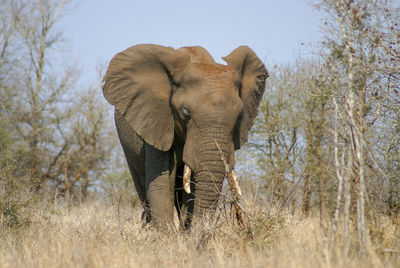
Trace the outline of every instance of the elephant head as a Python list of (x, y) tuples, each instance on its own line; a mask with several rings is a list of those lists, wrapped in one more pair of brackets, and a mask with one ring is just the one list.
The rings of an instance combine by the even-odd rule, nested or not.
[(118, 54), (112, 59), (104, 79), (103, 95), (127, 121), (132, 129), (148, 144), (161, 151), (172, 151), (176, 154), (172, 169), (183, 170), (183, 164), (191, 171), (191, 194), (193, 198), (187, 198), (188, 202), (192, 202), (192, 214), (200, 216), (209, 209), (214, 209), (220, 192), (225, 174), (225, 168), (214, 142), (219, 144), (232, 170), (235, 164), (234, 151), (240, 148), (247, 140), (248, 133), (256, 116), (258, 107), (265, 88), (265, 81), (268, 76), (265, 66), (250, 48), (243, 45), (224, 58), (228, 65), (217, 64), (207, 51), (200, 47), (186, 47), (178, 49), (155, 45), (135, 45)]

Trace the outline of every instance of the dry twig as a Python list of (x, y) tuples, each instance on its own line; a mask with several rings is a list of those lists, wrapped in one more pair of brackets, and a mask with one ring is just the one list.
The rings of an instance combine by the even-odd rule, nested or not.
[(236, 218), (240, 227), (246, 231), (246, 235), (248, 239), (253, 239), (253, 233), (250, 226), (249, 222), (248, 217), (240, 203), (241, 191), (239, 186), (237, 177), (234, 171), (229, 169), (230, 168), (220, 147), (219, 143), (215, 140), (215, 144), (217, 148), (221, 158), (224, 164), (225, 168), (226, 175), (230, 189), (232, 193), (233, 199), (232, 203), (235, 209)]

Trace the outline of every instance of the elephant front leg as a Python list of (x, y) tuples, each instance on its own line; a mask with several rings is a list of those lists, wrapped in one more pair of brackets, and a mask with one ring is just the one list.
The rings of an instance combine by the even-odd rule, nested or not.
[(147, 197), (150, 207), (151, 218), (154, 224), (158, 226), (165, 226), (173, 224), (174, 212), (173, 185), (170, 178), (170, 169), (169, 152), (159, 151), (150, 145), (146, 144), (145, 150), (146, 166), (146, 181)]

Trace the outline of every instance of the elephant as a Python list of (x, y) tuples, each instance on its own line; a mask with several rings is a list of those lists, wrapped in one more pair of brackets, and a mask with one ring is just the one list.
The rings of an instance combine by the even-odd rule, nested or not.
[[(133, 180), (138, 195), (144, 210), (141, 218), (146, 222), (156, 226), (167, 226), (175, 223), (178, 216), (181, 228), (188, 229), (206, 214), (215, 212), (226, 172), (222, 159), (224, 156), (231, 172), (235, 164), (234, 152), (239, 149), (248, 140), (248, 132), (252, 126), (265, 88), (265, 81), (268, 77), (268, 72), (263, 63), (248, 46), (239, 46), (227, 56), (222, 58), (227, 64), (218, 64), (205, 49), (199, 46), (175, 48), (151, 44), (141, 44), (132, 46), (114, 56), (110, 62), (103, 80), (103, 96), (114, 108), (114, 114), (117, 131)], [(217, 150), (216, 141), (219, 145), (221, 151)]]

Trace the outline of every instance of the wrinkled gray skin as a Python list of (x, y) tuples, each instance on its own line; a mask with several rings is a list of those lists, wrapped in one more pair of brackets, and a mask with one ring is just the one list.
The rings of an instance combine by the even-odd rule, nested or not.
[[(118, 133), (139, 197), (143, 205), (146, 222), (152, 221), (159, 226), (165, 226), (173, 223), (174, 211), (176, 209), (182, 225), (187, 228), (197, 217), (201, 217), (207, 212), (215, 210), (225, 173), (224, 165), (215, 145), (215, 140), (219, 143), (231, 169), (235, 166), (234, 151), (240, 148), (247, 139), (247, 134), (253, 123), (259, 103), (265, 88), (265, 80), (268, 76), (265, 66), (250, 48), (243, 46), (236, 49), (224, 59), (228, 65), (217, 64), (205, 49), (198, 47), (187, 47), (176, 49), (155, 45), (134, 45), (112, 58), (104, 79), (103, 95), (115, 108), (115, 120)], [(182, 187), (182, 175), (185, 162), (191, 169), (191, 193), (187, 194)]]

